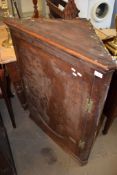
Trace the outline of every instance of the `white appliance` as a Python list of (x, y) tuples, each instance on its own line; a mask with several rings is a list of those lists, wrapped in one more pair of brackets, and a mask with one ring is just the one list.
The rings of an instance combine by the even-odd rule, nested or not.
[[(88, 14), (88, 8), (89, 0), (74, 0), (74, 1), (76, 5), (80, 11), (79, 16), (81, 18), (87, 18)], [(67, 2), (70, 0), (64, 0), (63, 1)]]
[(91, 19), (92, 24), (96, 27), (99, 28), (109, 28), (111, 25), (112, 16), (114, 7), (114, 4), (115, 0), (89, 0), (88, 16), (88, 19)]
[(85, 4), (83, 0), (75, 0), (77, 6), (81, 12), (80, 12), (79, 16), (82, 18), (86, 18), (91, 20), (91, 23), (95, 26), (93, 27), (100, 28), (109, 28), (111, 24), (111, 22), (114, 6), (115, 0), (85, 0)]

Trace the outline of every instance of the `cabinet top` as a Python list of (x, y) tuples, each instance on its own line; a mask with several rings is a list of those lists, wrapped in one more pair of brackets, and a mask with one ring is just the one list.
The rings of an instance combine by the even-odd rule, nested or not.
[(13, 19), (9, 18), (11, 19), (5, 19), (5, 23), (12, 29), (26, 33), (33, 37), (38, 39), (51, 45), (72, 55), (78, 59), (80, 59), (99, 67), (106, 71), (116, 69), (116, 65), (111, 56), (105, 48), (102, 42), (96, 34), (94, 29), (90, 22), (85, 19), (65, 20), (44, 19), (33, 19), (23, 20)]

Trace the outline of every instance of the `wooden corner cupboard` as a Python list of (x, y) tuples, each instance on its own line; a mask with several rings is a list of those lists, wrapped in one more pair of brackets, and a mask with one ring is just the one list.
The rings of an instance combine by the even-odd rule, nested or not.
[(80, 19), (70, 20), (61, 20), (39, 19), (22, 20), (10, 19), (6, 19), (5, 23), (9, 26), (16, 54), (25, 88), (30, 115), (33, 120), (54, 140), (64, 149), (70, 152), (83, 164), (87, 163), (90, 152), (96, 136), (100, 118), (107, 95), (112, 75), (116, 67), (116, 65), (109, 54), (104, 48), (102, 43), (97, 36), (92, 26), (89, 21)]

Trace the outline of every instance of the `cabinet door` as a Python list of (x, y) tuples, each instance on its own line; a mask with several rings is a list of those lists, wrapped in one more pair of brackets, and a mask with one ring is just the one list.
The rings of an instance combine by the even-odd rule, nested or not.
[[(92, 80), (93, 79), (91, 69), (80, 62), (75, 66), (69, 63), (67, 63), (61, 59), (53, 56), (49, 54), (38, 48), (34, 47), (34, 48), (24, 42), (20, 43), (19, 51), (22, 59), (22, 64), (24, 73), (24, 77), (27, 85), (28, 99), (29, 104), (30, 108), (34, 109), (36, 110), (35, 114), (44, 124), (50, 128), (52, 132), (62, 139), (67, 138), (71, 142), (76, 145), (80, 138), (82, 134), (84, 125), (82, 122), (86, 116), (87, 99), (89, 99), (91, 90)], [(28, 48), (28, 50), (23, 48)]]
[(15, 42), (15, 49), (25, 85), (28, 107), (29, 105), (30, 114), (31, 118), (50, 136), (64, 149), (71, 153), (79, 159), (82, 164), (86, 163), (88, 159), (91, 148), (96, 134), (96, 130), (98, 122), (103, 106), (107, 94), (109, 83), (111, 78), (111, 74), (105, 76), (104, 74), (103, 78), (95, 77), (94, 74), (95, 70), (86, 63), (76, 58), (69, 59), (61, 54), (61, 57), (55, 56), (43, 50), (38, 47), (34, 46), (23, 40), (12, 37)]

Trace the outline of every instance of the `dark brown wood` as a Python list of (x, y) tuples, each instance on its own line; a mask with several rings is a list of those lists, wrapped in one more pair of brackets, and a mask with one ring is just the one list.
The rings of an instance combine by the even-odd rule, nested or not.
[(0, 69), (3, 69), (4, 71), (5, 79), (7, 90), (7, 95), (10, 97), (14, 97), (14, 94), (12, 93), (11, 86), (11, 80), (8, 73), (6, 66), (6, 64), (0, 64)]
[(39, 1), (35, 0), (32, 0), (34, 7), (34, 11), (33, 18), (38, 18), (39, 17), (39, 13), (37, 3)]
[(15, 88), (15, 90), (22, 106), (25, 110), (27, 108), (27, 104), (24, 90), (24, 84), (23, 84), (21, 75), (20, 70), (18, 66), (18, 63), (16, 62), (11, 62), (13, 63), (9, 63), (6, 65), (8, 73), (13, 84)]
[(17, 174), (16, 171), (15, 165), (13, 160), (12, 153), (10, 147), (9, 141), (7, 135), (6, 130), (3, 123), (1, 116), (1, 113), (0, 116), (0, 175), (15, 175)]
[(4, 99), (9, 113), (12, 124), (15, 129), (16, 127), (15, 119), (12, 106), (11, 101), (11, 100), (8, 93), (6, 92), (8, 92), (7, 89), (7, 83), (4, 71), (4, 69), (0, 69), (0, 90), (1, 88), (2, 95)]
[[(49, 6), (50, 12), (50, 17), (58, 18), (69, 19), (73, 19), (77, 17), (78, 17), (78, 13), (80, 12), (77, 8), (75, 3), (74, 0), (68, 0), (68, 2), (66, 2), (62, 0), (47, 0), (47, 5)], [(63, 9), (64, 10), (60, 9), (59, 10), (59, 5), (61, 5)]]
[(103, 134), (107, 134), (110, 127), (114, 120), (117, 116), (117, 71), (115, 71), (115, 72), (112, 79), (109, 91), (106, 102), (104, 109), (104, 114), (106, 115), (107, 119), (104, 127)]
[(21, 22), (17, 20), (9, 19), (4, 22), (10, 27), (11, 34), (13, 41), (18, 62), (22, 73), (22, 77), (25, 85), (26, 94), (31, 118), (64, 149), (70, 152), (83, 164), (87, 163), (90, 152), (96, 136), (100, 118), (106, 98), (112, 75), (116, 67), (116, 65), (111, 58), (96, 35), (92, 25), (87, 20), (48, 20), (44, 19), (34, 20), (26, 20)]

